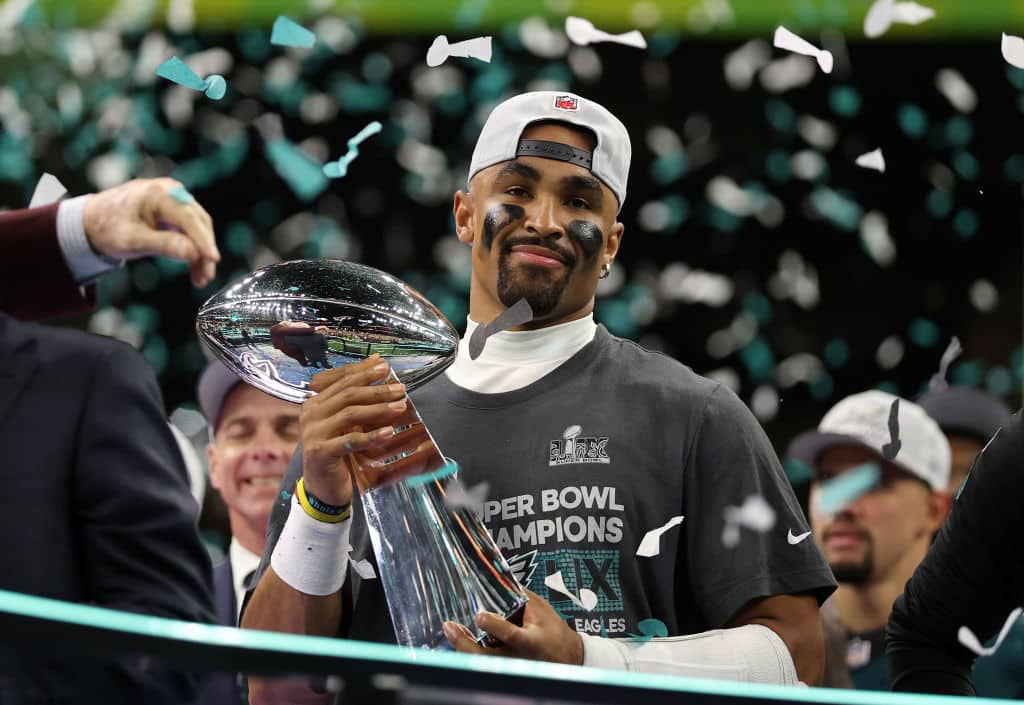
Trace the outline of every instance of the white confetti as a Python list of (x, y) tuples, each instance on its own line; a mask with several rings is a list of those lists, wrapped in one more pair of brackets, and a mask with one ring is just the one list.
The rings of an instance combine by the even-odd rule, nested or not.
[(880, 211), (870, 211), (861, 219), (860, 228), (860, 239), (868, 254), (876, 264), (882, 267), (890, 267), (896, 259), (896, 249), (889, 232), (887, 219)]
[(832, 73), (834, 58), (831, 52), (819, 48), (782, 26), (778, 26), (775, 31), (773, 42), (775, 47), (801, 54), (814, 57), (822, 71), (826, 73)]
[(1014, 623), (1024, 611), (1021, 607), (1017, 607), (1011, 612), (999, 633), (995, 643), (990, 647), (984, 647), (973, 632), (966, 626), (961, 626), (957, 632), (958, 641), (965, 647), (969, 649), (979, 656), (989, 656), (996, 652), (1004, 640)]
[(884, 173), (885, 169), (885, 161), (881, 148), (876, 149), (858, 156), (855, 161), (856, 165), (866, 168), (873, 169)]
[(67, 193), (67, 190), (56, 177), (48, 173), (44, 173), (37, 183), (28, 208), (33, 208), (48, 205), (57, 201)]
[(490, 63), (492, 56), (492, 36), (480, 37), (449, 44), (446, 35), (439, 35), (435, 39), (427, 52), (426, 62), (429, 67), (437, 67), (444, 63), (449, 57), (472, 58)]
[(657, 528), (647, 532), (641, 542), (636, 552), (636, 556), (647, 557), (653, 557), (659, 555), (660, 551), (660, 536), (672, 528), (681, 524), (684, 519), (684, 515), (677, 515), (668, 520), (665, 524)]
[(935, 13), (933, 9), (914, 2), (897, 2), (893, 0), (877, 0), (871, 7), (865, 16), (864, 25), (864, 34), (870, 38), (876, 38), (885, 34), (894, 23), (913, 25), (920, 24), (934, 17)]
[(585, 610), (592, 611), (598, 602), (598, 596), (594, 592), (586, 588), (582, 588), (580, 594), (581, 602)]
[(587, 589), (582, 589), (581, 594), (586, 602), (574, 595), (567, 587), (564, 582), (561, 571), (558, 571), (545, 577), (544, 583), (548, 588), (566, 596), (577, 606), (587, 611), (592, 610), (597, 603), (597, 596), (591, 591)]
[(444, 502), (449, 509), (469, 509), (480, 516), (483, 511), (483, 506), (487, 498), (489, 489), (489, 483), (483, 482), (468, 489), (459, 479), (455, 478), (446, 486)]
[(565, 32), (570, 41), (578, 45), (586, 45), (603, 42), (612, 42), (643, 49), (647, 47), (646, 41), (639, 29), (619, 34), (611, 34), (598, 29), (587, 19), (567, 15), (565, 23)]
[(775, 510), (759, 495), (754, 494), (747, 497), (743, 504), (739, 507), (733, 506), (726, 507), (723, 514), (725, 521), (730, 524), (741, 526), (760, 533), (769, 531), (775, 526), (776, 518)]
[(1002, 35), (1001, 48), (1003, 58), (1012, 65), (1018, 68), (1024, 69), (1024, 38), (1003, 33)]
[(774, 93), (781, 93), (810, 83), (815, 75), (815, 62), (807, 57), (795, 54), (770, 62), (760, 73), (760, 83), (765, 90)]
[(972, 113), (977, 104), (977, 95), (973, 88), (957, 70), (950, 68), (944, 68), (937, 72), (935, 80), (936, 88), (953, 106), (958, 111), (964, 113)]
[(354, 571), (364, 580), (371, 580), (377, 578), (372, 562), (362, 558), (361, 560), (355, 561), (351, 564)]
[(769, 63), (771, 56), (771, 51), (767, 42), (762, 39), (755, 39), (748, 42), (726, 55), (723, 66), (725, 77), (730, 86), (736, 90), (747, 90), (751, 85), (754, 77), (759, 70)]

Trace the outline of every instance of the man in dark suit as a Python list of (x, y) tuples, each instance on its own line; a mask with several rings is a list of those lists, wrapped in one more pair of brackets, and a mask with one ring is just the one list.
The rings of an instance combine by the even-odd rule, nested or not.
[[(183, 460), (167, 424), (160, 392), (151, 369), (137, 352), (122, 342), (81, 332), (20, 322), (0, 312), (0, 483), (0, 589), (163, 617), (212, 623), (211, 566), (196, 529), (197, 507), (189, 491)], [(144, 654), (110, 657), (50, 642), (34, 643), (6, 633), (0, 647), (0, 701), (23, 703), (184, 703), (194, 697), (198, 680)]]
[(190, 262), (192, 282), (198, 287), (206, 285), (214, 277), (215, 263), (220, 259), (209, 214), (172, 178), (134, 180), (96, 194), (88, 195), (45, 206), (0, 213), (0, 309), (20, 319), (37, 319), (89, 310), (94, 302), (93, 287), (81, 288), (122, 261), (150, 255), (161, 255)]
[[(42, 207), (0, 213), (0, 459), (0, 479), (5, 489), (0, 499), (0, 589), (160, 616), (206, 622), (213, 621), (210, 566), (195, 529), (197, 507), (189, 492), (183, 461), (167, 424), (157, 381), (141, 356), (124, 343), (75, 331), (49, 328), (17, 321), (85, 310), (92, 306), (93, 291), (81, 287), (124, 260), (156, 253), (189, 261), (196, 286), (208, 283), (218, 258), (210, 217), (177, 182), (169, 179), (136, 180), (102, 192)], [(198, 680), (141, 654), (114, 658), (61, 648), (60, 644), (23, 642), (9, 633), (0, 647), (0, 702), (181, 703), (194, 697)]]
[[(219, 361), (212, 361), (200, 377), (197, 393), (201, 408), (209, 424), (211, 441), (207, 448), (211, 485), (217, 490), (227, 507), (232, 535), (227, 557), (214, 566), (214, 594), (218, 624), (236, 627), (242, 599), (263, 553), (268, 520), (279, 486), (299, 439), (299, 406), (271, 396), (243, 382), (238, 376)], [(236, 705), (243, 701), (235, 676), (216, 673), (204, 686), (196, 705)]]

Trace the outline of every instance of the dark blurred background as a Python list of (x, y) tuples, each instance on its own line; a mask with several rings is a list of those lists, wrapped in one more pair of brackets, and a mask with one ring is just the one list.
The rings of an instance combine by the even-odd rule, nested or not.
[[(467, 312), (469, 252), (452, 234), (452, 191), (463, 186), (475, 137), (491, 106), (528, 88), (570, 90), (605, 104), (628, 126), (634, 146), (623, 249), (598, 298), (596, 318), (616, 334), (640, 341), (728, 384), (752, 407), (779, 451), (844, 395), (876, 386), (912, 398), (926, 387), (953, 335), (965, 350), (949, 369), (949, 381), (986, 388), (1016, 408), (1021, 402), (1022, 230), (1024, 219), (1024, 73), (1000, 54), (1000, 33), (1024, 34), (1024, 5), (994, 0), (924, 2), (936, 17), (916, 26), (896, 25), (879, 39), (866, 39), (862, 24), (870, 2), (726, 0), (487, 2), (216, 2), (35, 3), (9, 0), (0, 11), (0, 207), (23, 208), (42, 172), (53, 173), (74, 195), (108, 187), (133, 177), (170, 175), (183, 181), (213, 216), (223, 260), (215, 282), (199, 292), (190, 286), (185, 268), (167, 260), (138, 261), (102, 279), (98, 311), (67, 323), (128, 340), (140, 348), (159, 376), (169, 411), (188, 434), (200, 436), (193, 389), (205, 359), (192, 327), (196, 310), (208, 296), (252, 269), (284, 259), (337, 256), (392, 272), (422, 291), (462, 330)], [(203, 76), (218, 72), (228, 80), (228, 95), (219, 102), (155, 76), (156, 66), (176, 54)], [(649, 41), (646, 51), (610, 43), (578, 47), (563, 32), (565, 15), (583, 16), (609, 32), (640, 29)], [(425, 51), (442, 32), (452, 41), (492, 34), (493, 60), (452, 59), (428, 69)], [(812, 60), (771, 47), (772, 33), (779, 23), (835, 53), (835, 70), (826, 76)], [(384, 131), (364, 142), (344, 179), (317, 180), (315, 166), (346, 153), (346, 141), (373, 119)], [(282, 13), (318, 34), (312, 51), (270, 45), (270, 25)], [(885, 153), (885, 173), (855, 166), (856, 157), (878, 147)], [(313, 163), (312, 177), (289, 174)]]

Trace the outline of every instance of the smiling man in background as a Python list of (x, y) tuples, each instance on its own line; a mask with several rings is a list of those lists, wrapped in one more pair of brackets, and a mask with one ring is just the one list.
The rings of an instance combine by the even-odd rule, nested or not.
[[(211, 430), (211, 441), (207, 447), (211, 486), (218, 491), (227, 508), (232, 535), (227, 558), (214, 567), (214, 598), (218, 624), (236, 627), (239, 608), (245, 589), (263, 554), (268, 518), (281, 481), (299, 439), (299, 406), (271, 396), (245, 383), (221, 362), (213, 361), (205, 368), (198, 385), (198, 399)], [(216, 705), (242, 702), (235, 679), (226, 674), (217, 674), (206, 683), (197, 705)]]

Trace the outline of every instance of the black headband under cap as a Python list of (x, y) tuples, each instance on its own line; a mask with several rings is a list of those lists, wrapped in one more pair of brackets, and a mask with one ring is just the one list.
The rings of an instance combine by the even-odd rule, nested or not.
[(569, 162), (580, 166), (588, 170), (592, 169), (593, 152), (561, 143), (549, 141), (521, 139), (518, 144), (516, 156), (524, 156), (539, 157)]

